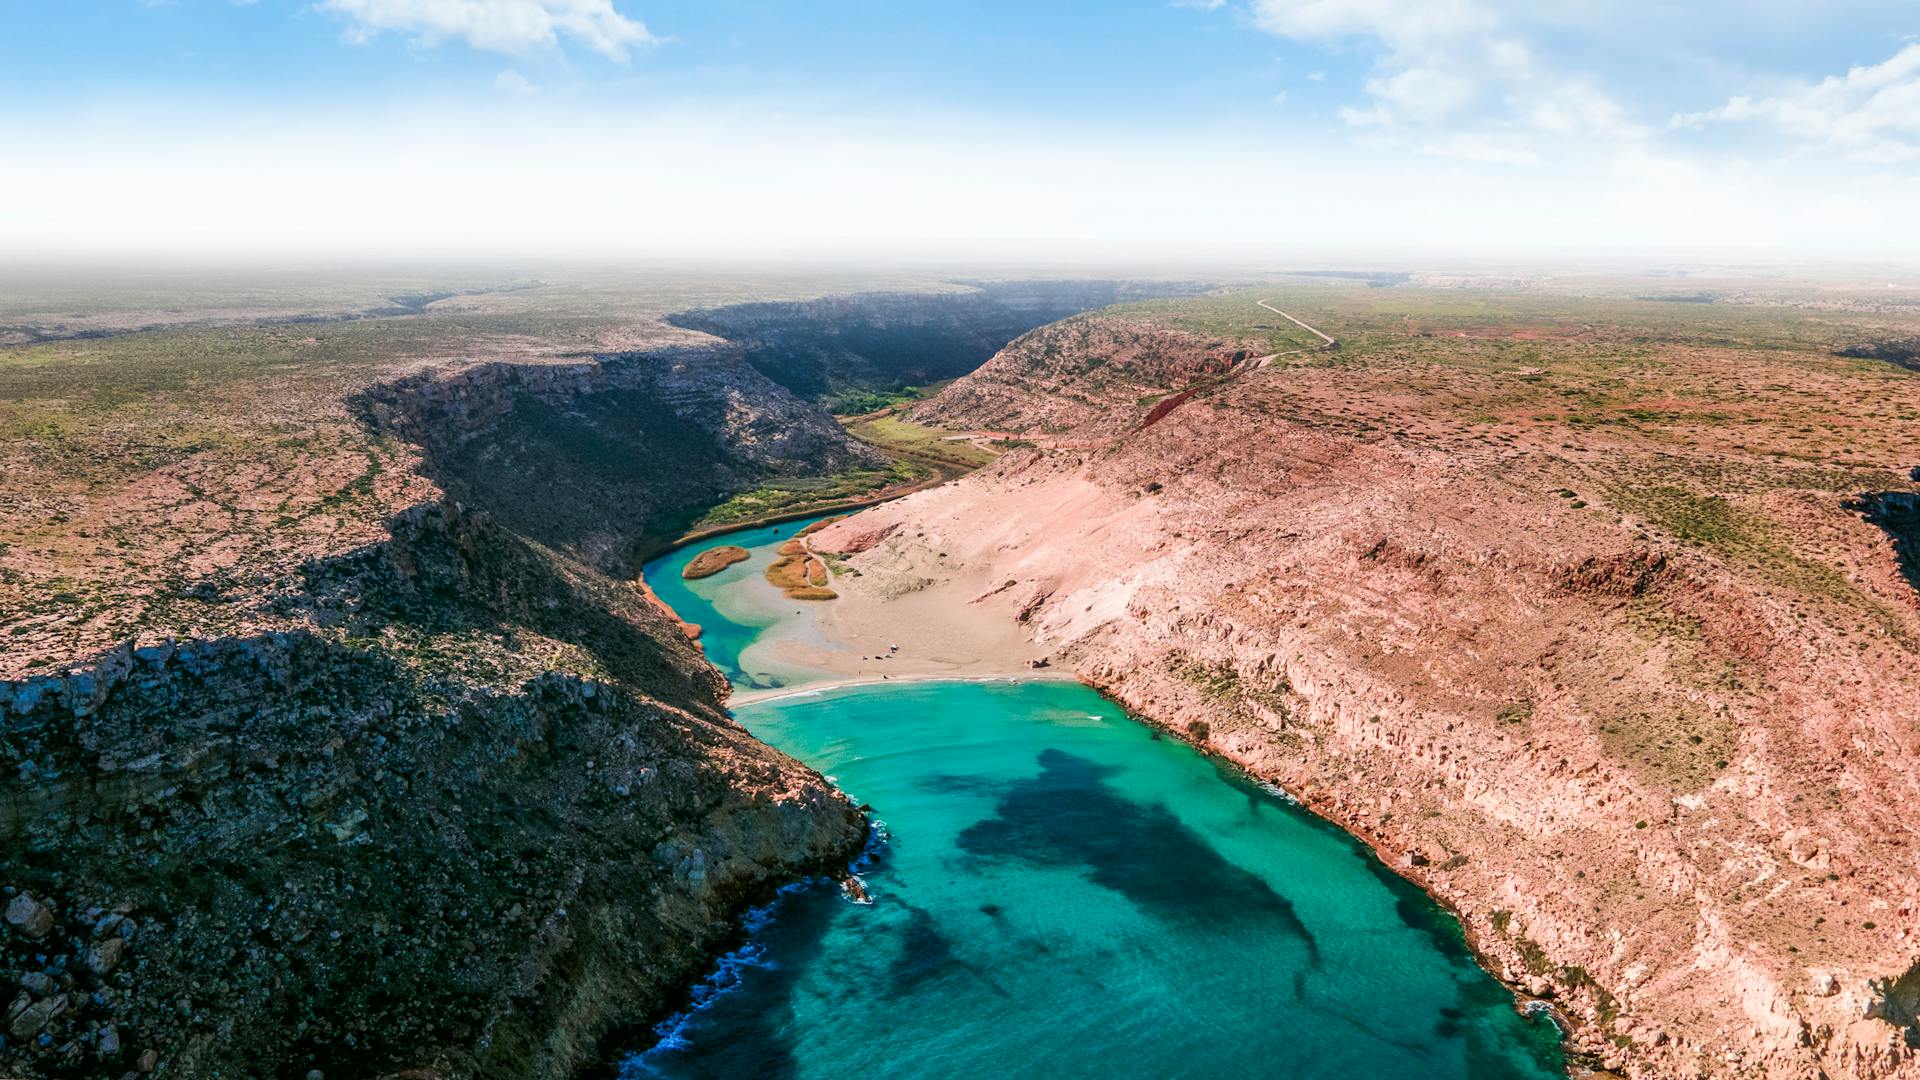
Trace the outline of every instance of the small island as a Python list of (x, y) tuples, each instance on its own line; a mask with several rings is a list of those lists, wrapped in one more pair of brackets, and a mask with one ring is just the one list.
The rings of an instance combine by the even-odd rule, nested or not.
[(695, 580), (713, 576), (730, 566), (749, 559), (749, 552), (743, 547), (729, 545), (709, 549), (700, 553), (686, 565), (682, 572), (683, 579)]
[(766, 569), (767, 580), (792, 600), (830, 600), (837, 598), (837, 592), (827, 587), (830, 577), (826, 564), (809, 550), (799, 539), (786, 541), (778, 550), (779, 558)]

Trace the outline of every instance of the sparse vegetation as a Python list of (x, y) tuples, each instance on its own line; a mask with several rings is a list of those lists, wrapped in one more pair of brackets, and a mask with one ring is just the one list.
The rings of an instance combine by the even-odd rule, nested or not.
[(828, 587), (831, 575), (827, 565), (796, 538), (787, 542), (778, 549), (778, 557), (765, 572), (767, 580), (782, 591), (788, 599), (814, 601), (835, 599), (838, 594)]
[(1535, 705), (1531, 699), (1525, 699), (1504, 705), (1496, 714), (1495, 720), (1499, 723), (1505, 725), (1514, 725), (1523, 724), (1532, 718)]
[(737, 526), (748, 522), (786, 515), (798, 516), (817, 508), (823, 510), (878, 497), (889, 489), (925, 482), (935, 476), (930, 468), (910, 460), (900, 460), (883, 467), (864, 467), (847, 470), (829, 477), (771, 480), (752, 490), (735, 495), (707, 511), (692, 527), (698, 530)]
[(965, 471), (983, 466), (994, 460), (995, 454), (954, 433), (916, 423), (899, 415), (890, 414), (847, 422), (847, 429), (855, 438), (890, 453), (904, 455)]
[(683, 568), (682, 575), (686, 580), (696, 580), (716, 575), (728, 567), (751, 558), (749, 552), (744, 548), (732, 545), (724, 545), (704, 550), (697, 555)]

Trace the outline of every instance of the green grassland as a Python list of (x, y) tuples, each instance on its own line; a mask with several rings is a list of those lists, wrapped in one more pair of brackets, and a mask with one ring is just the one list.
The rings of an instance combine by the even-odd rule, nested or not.
[(996, 455), (967, 441), (952, 441), (951, 432), (918, 424), (899, 415), (890, 414), (844, 420), (848, 432), (861, 441), (890, 453), (906, 455), (968, 470), (989, 464)]

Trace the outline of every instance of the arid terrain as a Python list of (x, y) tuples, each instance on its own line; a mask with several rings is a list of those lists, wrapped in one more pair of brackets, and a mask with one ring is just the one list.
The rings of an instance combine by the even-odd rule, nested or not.
[[(1456, 910), (1496, 974), (1568, 1015), (1582, 1062), (1638, 1076), (1890, 1077), (1920, 1075), (1920, 859), (1907, 809), (1920, 794), (1920, 533), (1920, 378), (1894, 362), (1835, 353), (1913, 337), (1920, 315), (1913, 294), (1747, 285), (1721, 290), (1592, 281), (1517, 289), (1290, 287), (1122, 307), (1035, 330), (913, 412), (921, 422), (1008, 435), (1028, 444), (959, 482), (861, 513), (811, 539), (840, 558), (842, 603), (984, 613), (1145, 718), (1273, 781), (1356, 833)], [(1255, 303), (1262, 298), (1339, 339), (1332, 350)], [(984, 627), (965, 636), (1010, 662), (1018, 657)]]
[(966, 4), (700, 0), (22, 0), (0, 9), (0, 1080), (1920, 1080), (1920, 86), (1920, 0), (1522, 3), (1518, 0), (1108, 0)]
[(1297, 793), (1455, 909), (1495, 973), (1570, 1017), (1581, 1063), (1648, 1077), (1920, 1075), (1920, 861), (1903, 814), (1920, 780), (1920, 376), (1883, 354), (1920, 335), (1920, 296), (1831, 284), (1430, 274), (1275, 276), (1257, 287), (1097, 280), (974, 282), (886, 275), (764, 277), (549, 269), (339, 273), (239, 287), (232, 278), (22, 279), (0, 319), (0, 770), (0, 987), (6, 987), (0, 1074), (567, 1076), (599, 1067), (621, 1038), (673, 1007), (755, 902), (797, 876), (840, 873), (866, 840), (865, 818), (821, 776), (756, 742), (726, 716), (727, 684), (635, 579), (642, 561), (680, 536), (905, 495), (795, 541), (791, 581), (846, 653), (803, 657), (841, 675), (1075, 674), (1154, 723)]

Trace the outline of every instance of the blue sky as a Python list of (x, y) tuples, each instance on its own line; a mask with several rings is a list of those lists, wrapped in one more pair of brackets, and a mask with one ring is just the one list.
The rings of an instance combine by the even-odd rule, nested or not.
[[(1920, 184), (1920, 4), (1907, 0), (1608, 3), (1597, 0), (1236, 0), (928, 3), (683, 0), (0, 0), (0, 133), (41, 153), (0, 163), (0, 224), (20, 245), (145, 246), (372, 245), (844, 254), (1050, 246), (1093, 254), (1142, 253), (1239, 251), (1275, 245), (1524, 252), (1556, 245), (1915, 249), (1909, 191)], [(300, 200), (301, 229), (272, 190)], [(411, 205), (406, 221), (380, 210), (397, 198)]]

